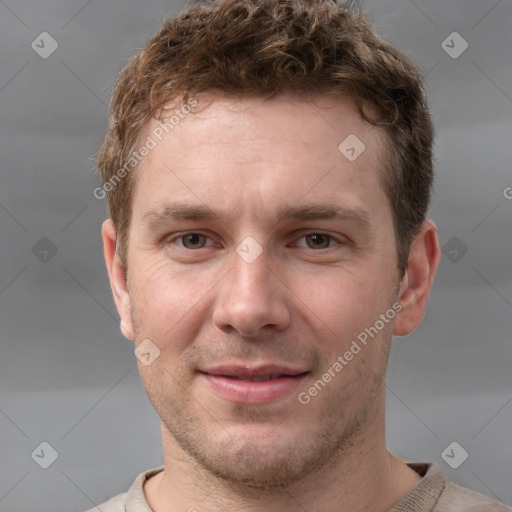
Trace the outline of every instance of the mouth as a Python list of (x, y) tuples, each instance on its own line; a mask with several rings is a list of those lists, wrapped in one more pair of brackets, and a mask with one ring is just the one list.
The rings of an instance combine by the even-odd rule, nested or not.
[(198, 373), (204, 379), (212, 391), (218, 396), (234, 403), (265, 404), (285, 398), (295, 390), (310, 372), (295, 368), (290, 368), (273, 365), (269, 365), (252, 368), (245, 366), (226, 366), (204, 369)]
[[(246, 377), (230, 376), (222, 376), (224, 377), (237, 380), (241, 380), (253, 382), (261, 382), (278, 379), (278, 378), (289, 377), (296, 377), (300, 376), (298, 375), (275, 374), (277, 375), (259, 375), (251, 377), (245, 378)], [(219, 375), (217, 376), (221, 376), (223, 375)]]

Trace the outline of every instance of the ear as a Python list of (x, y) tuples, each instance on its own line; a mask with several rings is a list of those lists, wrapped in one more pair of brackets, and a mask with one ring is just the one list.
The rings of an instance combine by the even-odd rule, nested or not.
[(127, 288), (126, 277), (118, 254), (116, 250), (116, 231), (111, 218), (104, 220), (102, 227), (102, 235), (104, 250), (104, 255), (114, 300), (118, 313), (121, 318), (121, 330), (124, 336), (130, 340), (134, 339), (130, 305), (131, 301)]
[(413, 332), (422, 321), (433, 282), (440, 259), (440, 250), (436, 226), (431, 220), (425, 220), (419, 233), (412, 242), (410, 250), (407, 269), (401, 284), (398, 299), (402, 308), (395, 318), (393, 334), (399, 336), (405, 336)]

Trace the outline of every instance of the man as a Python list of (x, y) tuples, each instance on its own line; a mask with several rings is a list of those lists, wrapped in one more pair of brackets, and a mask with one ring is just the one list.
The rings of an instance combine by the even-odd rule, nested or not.
[(392, 335), (408, 335), (421, 323), (440, 256), (435, 224), (426, 219), (432, 182), (432, 127), (419, 72), (405, 56), (378, 38), (364, 17), (330, 1), (228, 0), (197, 5), (167, 22), (123, 70), (113, 92), (109, 130), (97, 158), (111, 214), (102, 227), (106, 263), (123, 334), (134, 341), (140, 375), (147, 394), (160, 419), (165, 466), (140, 474), (128, 491), (92, 510), (139, 512), (287, 510), (332, 511), (507, 511), (507, 506), (449, 481), (435, 463), (407, 463), (387, 450), (385, 442), (385, 376)]

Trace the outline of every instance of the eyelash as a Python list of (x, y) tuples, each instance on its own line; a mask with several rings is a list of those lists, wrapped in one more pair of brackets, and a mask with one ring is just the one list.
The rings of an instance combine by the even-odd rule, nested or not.
[[(310, 231), (301, 236), (296, 240), (300, 240), (309, 236), (316, 235), (320, 235), (329, 239), (329, 245), (324, 248), (317, 249), (309, 247), (301, 247), (307, 249), (316, 250), (315, 251), (328, 249), (336, 245), (330, 242), (335, 242), (339, 245), (345, 243), (332, 235), (325, 233), (317, 231)], [(164, 245), (168, 246), (177, 240), (181, 240), (185, 237), (191, 235), (196, 235), (203, 236), (211, 240), (211, 237), (201, 232), (192, 231), (190, 232), (185, 232), (164, 240)], [(180, 245), (179, 247), (186, 250), (191, 251), (195, 251), (206, 248), (207, 246), (200, 247), (196, 249), (191, 249)]]

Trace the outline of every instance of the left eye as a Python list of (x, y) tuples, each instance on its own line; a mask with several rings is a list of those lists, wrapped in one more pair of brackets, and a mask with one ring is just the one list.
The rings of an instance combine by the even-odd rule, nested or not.
[(305, 239), (307, 245), (300, 245), (298, 246), (316, 249), (324, 249), (336, 243), (336, 240), (331, 236), (326, 234), (320, 233), (311, 233), (300, 238), (299, 240)]
[(208, 238), (207, 236), (199, 233), (188, 233), (181, 236), (176, 239), (182, 241), (183, 247), (190, 249), (198, 249), (202, 248), (206, 246), (206, 242)]

